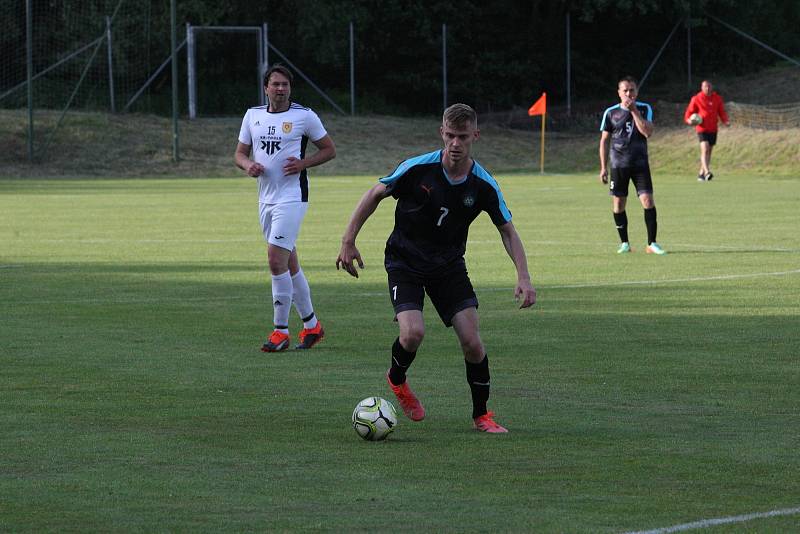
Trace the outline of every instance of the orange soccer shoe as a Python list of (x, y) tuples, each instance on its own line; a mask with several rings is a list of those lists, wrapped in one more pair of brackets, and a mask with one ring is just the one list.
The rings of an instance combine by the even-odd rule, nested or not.
[(309, 349), (323, 340), (325, 332), (319, 320), (314, 328), (304, 328), (299, 334), (299, 344), (294, 348), (299, 349)]
[(404, 414), (413, 421), (420, 421), (424, 419), (425, 415), (425, 410), (423, 406), (406, 382), (396, 387), (391, 381), (387, 371), (386, 380), (396, 397), (401, 407)]
[(279, 352), (287, 349), (289, 345), (290, 339), (289, 335), (278, 330), (274, 330), (265, 344), (261, 348), (262, 352)]
[(473, 427), (480, 432), (495, 433), (506, 433), (509, 431), (494, 421), (494, 413), (490, 411), (483, 415), (473, 419)]

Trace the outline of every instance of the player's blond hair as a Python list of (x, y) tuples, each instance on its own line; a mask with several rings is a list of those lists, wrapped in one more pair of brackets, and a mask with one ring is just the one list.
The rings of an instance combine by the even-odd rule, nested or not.
[(448, 125), (452, 127), (460, 128), (470, 125), (477, 128), (477, 115), (473, 108), (468, 105), (459, 103), (450, 106), (444, 111), (442, 120), (444, 125)]

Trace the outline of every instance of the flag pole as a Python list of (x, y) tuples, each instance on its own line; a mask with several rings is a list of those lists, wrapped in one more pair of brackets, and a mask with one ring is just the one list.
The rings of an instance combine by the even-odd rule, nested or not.
[(541, 115), (541, 132), (540, 139), (541, 143), (540, 158), (540, 173), (544, 174), (544, 156), (545, 134), (546, 110), (547, 105), (546, 102), (546, 92), (543, 92), (539, 99), (528, 109), (528, 115), (532, 117), (537, 115)]
[(544, 174), (544, 161), (545, 139), (545, 124), (546, 112), (541, 115), (541, 139), (540, 162), (540, 174)]

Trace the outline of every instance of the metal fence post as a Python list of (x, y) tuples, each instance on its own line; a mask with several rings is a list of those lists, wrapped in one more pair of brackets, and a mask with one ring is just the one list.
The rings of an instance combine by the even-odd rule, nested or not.
[(188, 100), (189, 120), (195, 119), (197, 114), (196, 89), (195, 54), (195, 48), (194, 33), (191, 24), (187, 22), (186, 27), (187, 53), (187, 74), (188, 96)]
[(260, 26), (264, 29), (264, 64), (266, 68), (269, 68), (269, 27), (266, 22)]
[(355, 115), (355, 74), (354, 51), (354, 26), (352, 21), (349, 22), (349, 44), (350, 66), (350, 91), (351, 115)]
[(448, 102), (448, 93), (447, 70), (447, 63), (446, 28), (446, 24), (442, 23), (442, 65), (443, 73), (442, 77), (443, 81), (443, 110), (447, 108)]
[(263, 63), (261, 67), (261, 81), (259, 91), (262, 106), (267, 104), (264, 88), (265, 83), (263, 77), (270, 65), (269, 60), (269, 46), (268, 23), (264, 22), (262, 25), (262, 31)]
[(178, 97), (178, 75), (177, 54), (178, 50), (177, 43), (177, 27), (176, 4), (177, 0), (171, 0), (171, 71), (172, 93), (172, 107), (173, 149), (173, 161), (177, 163), (180, 159), (179, 148), (178, 113), (178, 108), (179, 104)]
[(28, 157), (29, 161), (33, 162), (34, 157), (33, 148), (34, 125), (33, 120), (33, 64), (32, 53), (33, 41), (32, 37), (33, 25), (33, 15), (32, 0), (26, 0), (26, 43), (27, 81), (28, 119), (28, 137), (27, 141)]
[(112, 113), (116, 113), (114, 84), (112, 50), (112, 43), (111, 20), (110, 16), (106, 16), (106, 29), (107, 51), (108, 76), (109, 88), (110, 108)]
[(265, 71), (264, 66), (264, 29), (263, 26), (257, 30), (257, 67), (256, 71), (257, 77), (257, 90), (259, 105), (263, 106), (265, 103), (265, 95), (263, 89), (263, 75)]
[(566, 86), (567, 108), (567, 117), (571, 116), (571, 34), (570, 13), (567, 11), (566, 18)]
[(687, 10), (687, 89), (691, 90), (692, 84), (692, 68), (691, 61), (692, 57), (691, 42), (691, 27), (692, 23), (691, 14), (691, 10), (690, 5)]

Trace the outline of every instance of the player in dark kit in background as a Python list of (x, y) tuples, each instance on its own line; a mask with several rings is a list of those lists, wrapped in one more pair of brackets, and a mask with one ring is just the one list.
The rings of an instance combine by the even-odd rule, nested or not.
[[(618, 92), (620, 103), (605, 110), (600, 128), (601, 134), (599, 155), (601, 168), (599, 177), (602, 183), (608, 183), (612, 197), (612, 211), (621, 242), (616, 253), (627, 253), (631, 251), (628, 235), (626, 207), (629, 183), (633, 180), (640, 202), (644, 209), (644, 216), (648, 237), (646, 252), (660, 255), (667, 254), (656, 241), (657, 227), (657, 220), (647, 148), (647, 138), (653, 133), (652, 110), (649, 104), (635, 101), (638, 95), (637, 81), (631, 77), (625, 77), (618, 82)], [(610, 181), (608, 167), (609, 144), (611, 166)]]
[(710, 169), (711, 156), (717, 140), (718, 124), (718, 118), (727, 126), (731, 125), (721, 97), (715, 90), (709, 80), (703, 80), (701, 84), (701, 91), (692, 97), (685, 111), (684, 120), (687, 124), (692, 125), (690, 119), (693, 114), (699, 114), (703, 121), (695, 126), (700, 144), (700, 169), (698, 175), (698, 181), (711, 181), (714, 176)]
[(363, 262), (355, 241), (360, 229), (382, 200), (391, 195), (397, 199), (394, 228), (386, 244), (385, 259), (390, 296), (399, 328), (399, 335), (392, 347), (392, 358), (387, 380), (406, 416), (415, 421), (423, 420), (426, 411), (406, 382), (406, 374), (424, 337), (423, 306), (426, 292), (446, 327), (453, 327), (461, 345), (473, 404), (473, 427), (482, 432), (503, 433), (508, 431), (493, 420), (494, 413), (487, 410), (490, 387), (489, 361), (478, 331), (477, 299), (467, 273), (464, 257), (469, 226), (482, 211), (487, 212), (499, 230), (503, 244), (517, 271), (515, 295), (521, 302), (520, 309), (535, 304), (536, 292), (531, 284), (524, 248), (498, 185), (491, 175), (470, 157), (472, 144), (479, 136), (476, 113), (468, 105), (456, 104), (445, 110), (440, 132), (445, 148), (406, 160), (390, 175), (383, 178), (364, 195), (357, 206), (343, 235), (341, 249), (335, 264), (358, 278), (355, 262), (363, 269)]

